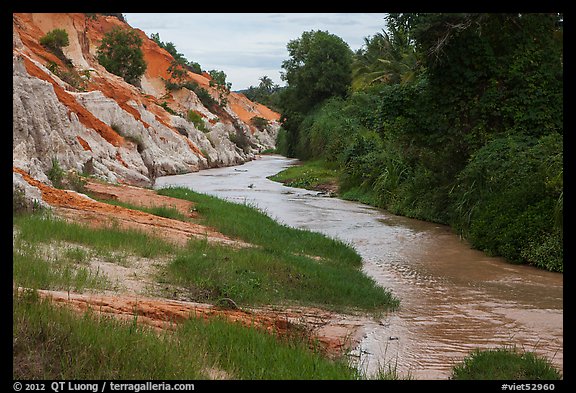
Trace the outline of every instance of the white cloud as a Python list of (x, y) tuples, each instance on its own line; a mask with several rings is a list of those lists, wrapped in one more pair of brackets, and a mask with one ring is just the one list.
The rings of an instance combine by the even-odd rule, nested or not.
[(289, 58), (286, 46), (289, 41), (299, 38), (304, 31), (317, 30), (327, 31), (340, 37), (354, 50), (359, 49), (364, 42), (364, 38), (375, 34), (385, 28), (384, 13), (315, 13), (311, 14), (297, 13), (276, 14), (262, 13), (180, 13), (176, 14), (158, 13), (125, 13), (127, 21), (132, 27), (141, 29), (149, 36), (153, 33), (158, 33), (162, 42), (173, 42), (177, 50), (189, 60), (197, 62), (206, 70), (216, 69), (224, 71), (234, 90), (244, 89), (252, 85), (257, 85), (260, 77), (266, 75), (276, 83), (283, 84), (280, 78), (281, 62)]

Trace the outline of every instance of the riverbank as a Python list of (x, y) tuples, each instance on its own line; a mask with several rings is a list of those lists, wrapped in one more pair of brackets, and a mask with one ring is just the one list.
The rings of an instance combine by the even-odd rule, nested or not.
[[(323, 198), (321, 192), (309, 192), (310, 198), (297, 198), (296, 203), (333, 210), (333, 214), (315, 214), (307, 208), (298, 213), (307, 216), (307, 220), (294, 218), (288, 222), (294, 223), (352, 240), (364, 260), (366, 272), (380, 283), (387, 286), (402, 299), (402, 309), (383, 322), (384, 328), (377, 326), (367, 329), (369, 335), (363, 342), (362, 347), (371, 352), (385, 351), (385, 358), (398, 357), (399, 370), (417, 379), (434, 379), (449, 375), (446, 365), (471, 348), (490, 349), (500, 347), (521, 347), (525, 350), (532, 350), (553, 362), (554, 366), (562, 370), (562, 340), (563, 334), (562, 275), (525, 265), (510, 264), (503, 258), (494, 257), (474, 249), (447, 226), (394, 215), (387, 211), (362, 205), (342, 202), (342, 198)], [(309, 165), (292, 159), (275, 171), (267, 171), (267, 178), (275, 181), (277, 173), (297, 183), (307, 183), (298, 175), (304, 173), (318, 184), (322, 179), (318, 171), (309, 170)], [(277, 209), (290, 210), (292, 204), (286, 200), (287, 207), (276, 203)], [(321, 218), (325, 221), (325, 225), (313, 224), (312, 220)], [(398, 341), (385, 341), (390, 337), (399, 337)], [(311, 167), (322, 166), (316, 161)], [(413, 341), (419, 342), (419, 346), (412, 346)], [(355, 222), (354, 226), (342, 223)]]
[[(137, 326), (143, 341), (156, 348), (158, 344), (150, 344), (149, 332), (159, 332), (166, 348), (160, 357), (164, 358), (176, 331), (188, 331), (178, 340), (212, 342), (210, 337), (191, 339), (188, 335), (198, 316), (220, 326), (214, 334), (230, 337), (217, 352), (228, 353), (232, 345), (248, 335), (268, 343), (256, 357), (261, 360), (287, 352), (294, 358), (283, 365), (268, 362), (267, 372), (259, 375), (246, 359), (255, 355), (252, 344), (241, 347), (234, 359), (211, 357), (198, 370), (174, 374), (180, 378), (351, 379), (363, 378), (346, 354), (359, 341), (358, 330), (369, 316), (397, 308), (399, 302), (361, 273), (359, 256), (347, 245), (312, 232), (297, 230), (280, 225), (254, 208), (230, 203), (182, 189), (170, 188), (158, 192), (141, 188), (90, 181), (84, 186), (91, 199), (72, 191), (56, 189), (37, 182), (23, 174), (25, 179), (41, 191), (44, 199), (52, 208), (50, 213), (15, 214), (13, 223), (15, 307), (14, 341), (18, 343), (14, 354), (15, 378), (85, 378), (100, 375), (104, 377), (147, 379), (154, 375), (172, 375), (167, 365), (160, 374), (149, 374), (146, 367), (140, 369), (135, 358), (130, 360), (134, 368), (121, 368), (118, 375), (114, 374), (117, 364), (98, 365), (90, 351), (67, 346), (69, 352), (82, 352), (87, 368), (54, 369), (52, 365), (65, 363), (41, 332), (51, 330), (57, 320), (63, 326), (49, 335), (89, 348), (95, 345), (111, 348), (116, 345), (98, 332), (115, 332), (112, 336), (124, 336), (131, 326)], [(73, 317), (74, 311), (84, 316), (81, 328)], [(78, 336), (78, 329), (88, 329), (94, 333)], [(177, 364), (183, 360), (173, 359), (168, 364)], [(39, 359), (31, 355), (39, 348)], [(35, 296), (24, 295), (34, 289)], [(53, 304), (67, 305), (64, 309)]]
[[(276, 174), (268, 177), (270, 180), (279, 182), (290, 187), (297, 187), (320, 192), (327, 196), (340, 198), (346, 200), (359, 202), (374, 207), (387, 209), (383, 205), (377, 193), (374, 189), (368, 187), (343, 185), (345, 182), (342, 170), (337, 162), (329, 162), (325, 160), (311, 160), (309, 161), (299, 161), (293, 166), (291, 166)], [(523, 262), (518, 260), (515, 261), (507, 259), (509, 262), (514, 264), (523, 263), (543, 269), (562, 273), (562, 268), (552, 268), (549, 266), (536, 263)], [(544, 254), (548, 252), (556, 258), (557, 254), (556, 244), (548, 246), (552, 247), (546, 251), (539, 251), (539, 253)], [(393, 214), (430, 221), (421, 217), (412, 217), (404, 212), (392, 210)], [(490, 250), (483, 250), (482, 247), (474, 247), (492, 255), (498, 256), (499, 254)], [(513, 248), (515, 244), (511, 243), (509, 246)]]
[(338, 197), (345, 200), (354, 201), (376, 207), (379, 207), (376, 196), (373, 192), (356, 187), (350, 189), (342, 192), (340, 184), (341, 180), (342, 172), (337, 163), (324, 160), (312, 160), (310, 161), (299, 161), (293, 165), (274, 175), (268, 177), (268, 179), (278, 182), (290, 187), (302, 188), (319, 192), (323, 195), (331, 197)]
[[(286, 187), (265, 179), (295, 162), (280, 156), (264, 156), (259, 160), (234, 168), (225, 168), (157, 179), (157, 187), (183, 186), (246, 206), (255, 206), (284, 225), (321, 233), (350, 245), (362, 256), (362, 270), (403, 301), (399, 311), (365, 319), (365, 312), (351, 314), (325, 310), (324, 306), (288, 316), (289, 325), (283, 317), (272, 326), (292, 326), (291, 333), (305, 334), (321, 347), (322, 338), (354, 348), (347, 359), (361, 365), (365, 376), (379, 379), (377, 365), (382, 365), (397, 378), (424, 379), (449, 379), (452, 367), (470, 353), (473, 348), (490, 348), (515, 345), (553, 359), (555, 366), (562, 368), (562, 282), (557, 275), (524, 266), (509, 265), (471, 250), (450, 232), (436, 225), (394, 216), (380, 210), (334, 198), (321, 197), (320, 193)], [(170, 325), (172, 316), (177, 319), (181, 302), (187, 305), (181, 310), (192, 309), (191, 296), (202, 296), (201, 292), (182, 292), (183, 285), (168, 284), (154, 274), (172, 261), (171, 247), (182, 247), (177, 241), (171, 246), (153, 242), (154, 234), (164, 234), (163, 226), (151, 231), (140, 243), (111, 227), (108, 240), (80, 230), (71, 231), (77, 236), (97, 244), (74, 243), (58, 240), (42, 247), (31, 247), (49, 258), (41, 263), (32, 259), (32, 266), (43, 267), (50, 261), (62, 288), (49, 291), (64, 293), (56, 297), (72, 300), (85, 281), (91, 285), (79, 295), (90, 295), (92, 301), (74, 300), (79, 304), (93, 304), (97, 312), (104, 310), (124, 310), (125, 317), (139, 326), (154, 316), (159, 317), (152, 323)], [(186, 210), (180, 211), (167, 200), (163, 209), (128, 206), (138, 204), (122, 197), (124, 187), (107, 185), (97, 198), (116, 195), (115, 206), (102, 202), (110, 212), (108, 218), (120, 225), (125, 214), (140, 215), (139, 224), (171, 217), (189, 220), (200, 228), (206, 225), (199, 218), (204, 214), (199, 205), (184, 201), (192, 217), (186, 217)], [(285, 303), (272, 310), (268, 307), (252, 306), (223, 299), (216, 304), (196, 302), (219, 312), (250, 311), (245, 315), (256, 315), (257, 310), (276, 311), (302, 310), (302, 306), (287, 308)], [(105, 297), (102, 290), (136, 294), (142, 305), (155, 305), (139, 312), (135, 319), (128, 297), (112, 308), (114, 296)], [(98, 283), (86, 270), (87, 265), (95, 267), (95, 273), (114, 272), (111, 288), (94, 290)], [(42, 191), (58, 200), (89, 200), (75, 193), (50, 189)], [(58, 234), (54, 229), (46, 231), (32, 221), (32, 233)], [(247, 283), (257, 284), (250, 272), (239, 270)], [(318, 316), (317, 325), (304, 323), (303, 315)], [(242, 221), (230, 220), (230, 230), (246, 227)], [(220, 268), (230, 265), (224, 257), (214, 260)], [(156, 303), (150, 301), (174, 297), (174, 291), (184, 297)], [(218, 246), (218, 236), (210, 236), (207, 243)], [(237, 246), (250, 243), (219, 233), (235, 241)], [(156, 194), (151, 190), (131, 190), (143, 195)], [(209, 211), (217, 213), (224, 211), (216, 205)], [(333, 353), (347, 352), (341, 345)], [(69, 217), (82, 217), (85, 213), (79, 212)], [(185, 226), (184, 221), (174, 220), (175, 224)], [(99, 260), (96, 265), (85, 262)], [(213, 227), (211, 234), (220, 232)]]

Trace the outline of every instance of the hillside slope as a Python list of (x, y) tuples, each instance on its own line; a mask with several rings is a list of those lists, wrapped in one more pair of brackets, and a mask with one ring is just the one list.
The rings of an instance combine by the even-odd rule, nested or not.
[[(23, 170), (44, 183), (51, 184), (47, 175), (56, 160), (62, 169), (92, 175), (103, 180), (149, 187), (157, 176), (185, 173), (211, 167), (235, 165), (254, 159), (257, 153), (274, 145), (279, 125), (279, 114), (232, 91), (225, 106), (207, 108), (193, 91), (186, 88), (167, 91), (164, 80), (170, 80), (169, 67), (174, 58), (139, 30), (112, 16), (77, 14), (42, 14), (13, 14), (13, 166)], [(106, 33), (117, 27), (136, 31), (143, 41), (142, 48), (147, 67), (138, 88), (107, 71), (97, 61), (97, 49)], [(62, 48), (65, 58), (57, 56), (41, 45), (39, 39), (54, 29), (65, 29), (69, 38), (69, 45)], [(197, 74), (188, 71), (184, 78), (203, 88), (215, 99), (219, 95), (210, 85), (210, 77), (207, 73)], [(260, 130), (249, 123), (255, 115), (269, 121), (268, 126)], [(186, 120), (189, 111), (194, 111), (205, 125)]]

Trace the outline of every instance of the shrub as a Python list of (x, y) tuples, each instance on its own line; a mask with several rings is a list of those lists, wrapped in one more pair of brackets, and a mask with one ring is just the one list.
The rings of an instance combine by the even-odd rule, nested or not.
[(230, 141), (232, 142), (245, 153), (248, 153), (251, 145), (248, 137), (240, 128), (236, 128), (236, 132), (234, 133), (229, 133), (228, 137), (229, 137)]
[(206, 133), (211, 131), (207, 129), (203, 119), (201, 115), (195, 111), (191, 109), (190, 109), (187, 114), (187, 119), (188, 121), (193, 123), (196, 128), (201, 131)]
[(288, 137), (287, 132), (284, 128), (280, 128), (278, 132), (277, 137), (275, 142), (276, 148), (276, 152), (283, 155), (287, 156), (288, 154), (288, 143), (287, 139)]
[(117, 27), (105, 34), (97, 53), (97, 58), (100, 64), (104, 66), (106, 70), (121, 77), (130, 84), (137, 85), (147, 66), (141, 48), (142, 40), (134, 30), (125, 30), (118, 28)]
[(52, 160), (52, 166), (48, 172), (47, 175), (48, 178), (52, 183), (55, 188), (63, 188), (64, 171), (61, 167), (59, 162), (57, 158), (54, 157)]
[(41, 38), (40, 39), (40, 44), (50, 50), (54, 52), (61, 53), (62, 47), (69, 46), (69, 40), (68, 33), (63, 29), (54, 29)]
[(458, 182), (451, 194), (454, 216), (452, 220), (454, 226), (470, 239), (473, 246), (490, 253), (500, 255), (517, 262), (529, 262), (535, 265), (557, 271), (562, 271), (562, 222), (557, 217), (557, 213), (562, 211), (562, 164), (563, 150), (562, 135), (552, 134), (537, 139), (529, 137), (509, 137), (496, 139), (478, 151), (458, 177)]

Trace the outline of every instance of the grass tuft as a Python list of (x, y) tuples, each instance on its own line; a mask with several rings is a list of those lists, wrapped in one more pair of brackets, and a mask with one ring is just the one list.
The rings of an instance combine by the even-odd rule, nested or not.
[(487, 350), (476, 350), (463, 360), (463, 363), (453, 366), (453, 379), (466, 380), (557, 380), (561, 379), (561, 374), (548, 360), (539, 356), (532, 352), (523, 352), (513, 348), (498, 348)]

